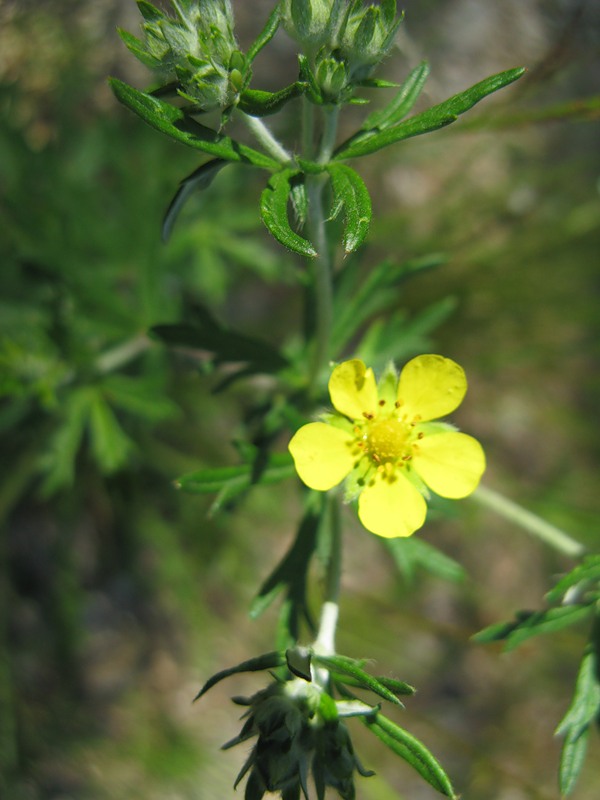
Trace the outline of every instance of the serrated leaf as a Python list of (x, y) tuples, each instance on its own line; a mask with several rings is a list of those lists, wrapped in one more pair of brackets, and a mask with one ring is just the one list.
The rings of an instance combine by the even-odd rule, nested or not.
[(225, 328), (204, 308), (197, 305), (195, 324), (166, 324), (153, 327), (149, 332), (169, 345), (204, 350), (212, 353), (216, 364), (248, 362), (256, 372), (276, 372), (287, 366), (287, 360), (271, 345), (259, 339)]
[(244, 672), (250, 672), (267, 670), (276, 668), (285, 664), (285, 655), (277, 650), (269, 653), (250, 659), (230, 668), (221, 671), (212, 676), (204, 685), (195, 697), (193, 701), (197, 700), (218, 683), (224, 679), (233, 675)]
[(183, 110), (161, 100), (157, 97), (142, 92), (115, 78), (110, 78), (109, 83), (117, 99), (151, 126), (173, 139), (215, 157), (228, 161), (251, 164), (269, 170), (279, 169), (278, 162), (266, 155), (200, 124), (186, 114)]
[(163, 220), (162, 229), (162, 241), (167, 242), (170, 237), (175, 222), (182, 208), (193, 193), (197, 191), (203, 191), (209, 187), (218, 173), (228, 162), (222, 159), (213, 159), (201, 166), (180, 182), (178, 189), (170, 203)]
[(360, 132), (339, 146), (334, 155), (335, 161), (367, 155), (402, 140), (427, 133), (448, 125), (487, 96), (517, 80), (525, 73), (525, 68), (515, 68), (487, 78), (466, 90), (419, 114), (382, 131), (376, 130)]
[(268, 229), (277, 241), (292, 251), (309, 258), (317, 257), (317, 253), (311, 243), (291, 229), (288, 214), (288, 201), (290, 197), (292, 180), (301, 174), (296, 170), (285, 169), (273, 174), (261, 196), (261, 216)]
[(391, 102), (383, 108), (373, 112), (366, 118), (361, 127), (362, 130), (383, 130), (401, 121), (412, 109), (422, 90), (429, 73), (429, 63), (424, 61), (418, 66), (412, 70)]
[(486, 643), (502, 640), (506, 640), (505, 651), (513, 649), (528, 639), (537, 635), (554, 632), (568, 626), (576, 623), (590, 615), (592, 610), (590, 606), (571, 605), (552, 608), (546, 611), (528, 612), (520, 612), (514, 621), (495, 624), (475, 634), (472, 639), (479, 643)]
[(367, 235), (372, 215), (371, 199), (367, 188), (362, 179), (353, 169), (342, 164), (330, 164), (328, 168), (332, 185), (334, 206), (343, 206), (345, 217), (345, 223), (343, 237), (343, 245), (346, 254), (352, 253), (360, 247)]
[(366, 716), (361, 718), (364, 724), (387, 746), (411, 766), (435, 789), (442, 794), (453, 799), (457, 797), (450, 781), (445, 771), (429, 750), (415, 737), (380, 713), (372, 717)]
[(346, 657), (338, 655), (330, 656), (324, 656), (315, 653), (312, 660), (314, 664), (322, 667), (336, 674), (338, 681), (343, 682), (346, 675), (352, 679), (354, 685), (371, 691), (386, 700), (396, 705), (403, 706), (403, 705), (394, 692), (377, 679), (362, 669), (359, 661)]

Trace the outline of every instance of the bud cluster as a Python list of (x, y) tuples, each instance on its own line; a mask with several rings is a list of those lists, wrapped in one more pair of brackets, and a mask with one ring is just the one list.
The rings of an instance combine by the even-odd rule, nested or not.
[(134, 54), (147, 65), (160, 71), (165, 79), (176, 81), (179, 85), (179, 94), (206, 111), (230, 106), (234, 101), (242, 85), (243, 55), (239, 52), (233, 31), (233, 15), (230, 0), (170, 0), (177, 16), (171, 17), (144, 0), (139, 0), (138, 6), (144, 19), (142, 26), (145, 35), (143, 42), (125, 32), (119, 31), (125, 43)]
[(365, 4), (364, 0), (284, 0), (282, 4), (282, 22), (287, 33), (301, 45), (312, 72), (312, 82), (317, 88), (320, 102), (337, 104), (351, 97), (354, 87), (369, 78), (373, 70), (389, 52), (401, 20), (396, 17), (396, 0), (383, 0), (378, 4), (371, 3)]
[(355, 794), (353, 773), (356, 769), (363, 776), (374, 774), (363, 769), (355, 754), (346, 725), (340, 720), (336, 703), (330, 695), (318, 685), (298, 678), (275, 683), (248, 699), (234, 698), (238, 704), (249, 706), (246, 721), (238, 737), (226, 744), (225, 749), (258, 735), (257, 741), (236, 782), (236, 786), (249, 771), (245, 794), (246, 800), (261, 800), (267, 792), (280, 792), (283, 800), (299, 800), (301, 792), (308, 798), (307, 781), (311, 770), (319, 798), (324, 797), (327, 786), (335, 789), (343, 800), (353, 800)]

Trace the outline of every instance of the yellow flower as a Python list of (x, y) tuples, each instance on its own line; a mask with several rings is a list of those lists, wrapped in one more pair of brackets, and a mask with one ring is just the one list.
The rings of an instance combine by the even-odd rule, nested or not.
[(457, 499), (465, 497), (474, 491), (485, 469), (485, 454), (477, 440), (438, 420), (456, 409), (466, 393), (467, 383), (463, 369), (453, 361), (438, 355), (421, 355), (407, 362), (399, 377), (391, 366), (377, 384), (372, 370), (359, 360), (344, 361), (333, 370), (328, 384), (331, 401), (337, 413), (323, 415), (323, 421), (309, 423), (298, 430), (290, 442), (289, 447), (299, 476), (308, 487), (325, 492), (345, 480), (346, 500), (358, 499), (358, 515), (366, 529), (383, 537), (406, 537), (422, 526), (426, 518), (428, 488), (442, 497)]

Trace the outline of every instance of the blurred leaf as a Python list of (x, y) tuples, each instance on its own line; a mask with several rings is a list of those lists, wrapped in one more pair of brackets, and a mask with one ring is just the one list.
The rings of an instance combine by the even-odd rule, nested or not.
[(590, 605), (573, 605), (555, 607), (545, 611), (529, 612), (525, 611), (519, 612), (514, 621), (492, 625), (474, 635), (472, 639), (479, 643), (489, 643), (495, 641), (506, 640), (505, 651), (513, 649), (528, 639), (537, 635), (554, 632), (577, 623), (591, 614), (593, 610)]
[(250, 616), (257, 619), (281, 592), (285, 592), (285, 613), (280, 621), (280, 626), (284, 626), (280, 632), (288, 640), (295, 642), (299, 639), (300, 619), (305, 618), (312, 625), (307, 599), (308, 570), (317, 543), (317, 534), (321, 518), (321, 508), (315, 509), (309, 507), (300, 523), (296, 537), (286, 555), (262, 585), (251, 606)]
[(364, 724), (385, 744), (418, 772), (432, 787), (442, 794), (453, 799), (457, 797), (450, 781), (445, 771), (428, 749), (416, 738), (380, 713), (375, 714), (377, 715), (360, 717)]
[(559, 774), (559, 783), (562, 796), (568, 795), (574, 787), (584, 762), (590, 725), (596, 720), (600, 720), (600, 665), (598, 661), (598, 655), (592, 643), (587, 649), (581, 662), (572, 703), (556, 731), (556, 735), (564, 735), (565, 739), (562, 750)]
[(183, 347), (204, 350), (212, 353), (216, 364), (248, 362), (255, 372), (277, 372), (289, 363), (280, 353), (266, 342), (225, 328), (214, 318), (206, 308), (195, 306), (195, 324), (164, 324), (153, 327), (150, 332), (170, 346)]
[(411, 582), (414, 578), (416, 569), (421, 568), (433, 575), (445, 580), (456, 582), (464, 580), (466, 572), (463, 566), (423, 539), (412, 537), (405, 539), (384, 539), (383, 544), (391, 554), (397, 567), (407, 582)]
[(81, 387), (72, 390), (64, 404), (63, 418), (51, 439), (49, 450), (42, 457), (42, 466), (46, 474), (42, 487), (43, 494), (47, 496), (52, 494), (59, 489), (72, 485), (75, 471), (75, 461), (88, 421), (94, 394), (86, 387)]
[(489, 77), (466, 90), (419, 114), (395, 125), (388, 127), (381, 131), (375, 130), (360, 132), (342, 144), (334, 153), (334, 160), (342, 160), (367, 155), (402, 140), (430, 132), (450, 124), (480, 101), (490, 94), (512, 83), (524, 74), (526, 68), (515, 68)]
[(259, 671), (272, 669), (286, 664), (285, 654), (275, 651), (245, 661), (231, 668), (226, 669), (215, 674), (207, 681), (195, 697), (194, 702), (201, 697), (210, 689), (219, 682), (226, 678), (238, 673)]
[(107, 402), (100, 392), (95, 392), (90, 407), (90, 428), (92, 453), (101, 471), (107, 474), (113, 473), (124, 465), (133, 446), (132, 442), (124, 432)]
[(270, 157), (200, 124), (190, 117), (182, 110), (151, 95), (142, 92), (115, 78), (110, 78), (109, 82), (117, 99), (153, 127), (173, 139), (217, 158), (232, 162), (249, 163), (268, 170), (279, 169), (279, 164)]
[(200, 167), (180, 182), (179, 187), (170, 204), (165, 214), (162, 227), (162, 238), (163, 242), (167, 242), (170, 237), (173, 227), (179, 213), (190, 196), (196, 191), (201, 191), (208, 188), (218, 173), (228, 162), (222, 159), (213, 159)]
[(372, 112), (363, 122), (361, 129), (366, 130), (372, 129), (383, 130), (401, 121), (413, 107), (422, 90), (429, 73), (429, 64), (424, 60), (420, 65), (413, 69), (399, 89), (392, 101), (382, 109)]
[(360, 247), (368, 233), (372, 213), (371, 200), (368, 190), (361, 177), (351, 168), (341, 164), (332, 164), (327, 167), (331, 178), (333, 192), (334, 212), (331, 216), (336, 216), (340, 209), (344, 208), (345, 223), (342, 241), (346, 255), (353, 252)]
[(598, 590), (598, 582), (600, 582), (600, 555), (589, 555), (584, 558), (582, 563), (577, 566), (560, 580), (551, 591), (547, 593), (546, 598), (549, 603), (560, 603), (571, 588), (576, 587), (584, 593), (591, 588)]
[(288, 203), (292, 189), (292, 181), (302, 174), (296, 170), (290, 169), (284, 169), (272, 176), (261, 196), (261, 213), (263, 221), (276, 240), (292, 251), (309, 258), (315, 258), (317, 254), (311, 243), (293, 231), (290, 225), (288, 214)]
[(179, 415), (179, 408), (176, 403), (164, 394), (162, 388), (156, 378), (159, 376), (139, 377), (133, 377), (125, 374), (113, 373), (102, 380), (102, 392), (111, 404), (123, 410), (152, 422), (158, 422)]

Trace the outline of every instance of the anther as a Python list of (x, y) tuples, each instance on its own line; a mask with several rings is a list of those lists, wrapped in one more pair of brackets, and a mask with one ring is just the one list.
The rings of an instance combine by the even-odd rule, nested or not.
[(383, 407), (386, 403), (387, 402), (383, 399), (381, 399), (378, 404), (379, 404), (380, 407)]
[(364, 417), (368, 420), (372, 420), (374, 417), (374, 415), (372, 413), (368, 412), (362, 412)]
[(422, 431), (418, 433), (417, 438), (418, 439), (420, 440), (424, 438), (424, 431), (423, 433)]

